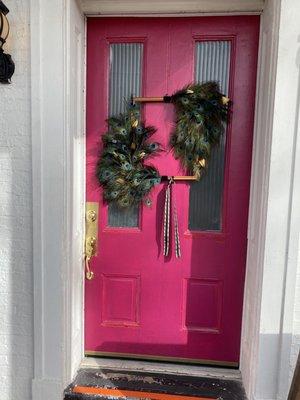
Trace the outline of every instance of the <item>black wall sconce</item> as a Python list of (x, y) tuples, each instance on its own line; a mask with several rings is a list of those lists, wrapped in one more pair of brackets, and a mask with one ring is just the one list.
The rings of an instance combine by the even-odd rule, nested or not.
[(4, 53), (3, 46), (9, 34), (9, 24), (8, 20), (6, 16), (9, 11), (2, 1), (0, 0), (0, 83), (10, 83), (10, 80), (15, 70), (15, 65), (10, 55)]

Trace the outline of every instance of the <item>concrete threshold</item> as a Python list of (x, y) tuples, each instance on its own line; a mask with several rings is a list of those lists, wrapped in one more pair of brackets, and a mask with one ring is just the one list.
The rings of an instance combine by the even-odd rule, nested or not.
[(89, 368), (102, 369), (131, 372), (139, 372), (161, 374), (175, 375), (195, 377), (212, 378), (216, 378), (224, 380), (229, 380), (242, 381), (240, 371), (236, 369), (216, 367), (181, 364), (174, 364), (176, 363), (149, 361), (133, 360), (115, 359), (103, 357), (85, 357), (80, 366), (81, 369)]

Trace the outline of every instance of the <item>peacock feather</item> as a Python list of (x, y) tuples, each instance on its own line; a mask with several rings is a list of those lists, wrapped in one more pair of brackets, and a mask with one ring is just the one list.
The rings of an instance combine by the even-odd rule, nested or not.
[[(160, 183), (160, 177), (156, 168), (149, 165), (145, 165), (145, 161), (151, 157), (156, 155), (161, 149), (159, 143), (149, 141), (149, 139), (156, 131), (155, 127), (145, 125), (141, 118), (141, 111), (139, 105), (129, 102), (126, 105), (126, 111), (118, 116), (112, 116), (107, 120), (108, 126), (108, 131), (102, 136), (103, 146), (96, 169), (96, 176), (100, 184), (103, 188), (103, 193), (104, 199), (108, 202), (113, 202), (122, 208), (130, 207), (143, 201), (150, 192), (154, 185)], [(150, 202), (148, 198), (145, 203), (149, 206)]]
[(199, 179), (206, 168), (210, 155), (212, 147), (219, 144), (222, 133), (223, 135), (228, 114), (228, 100), (220, 91), (218, 83), (214, 82), (209, 82), (201, 84), (191, 84), (175, 93), (168, 100), (174, 104), (176, 112), (176, 126), (170, 137), (170, 145), (174, 153), (175, 158), (179, 159), (185, 169)]

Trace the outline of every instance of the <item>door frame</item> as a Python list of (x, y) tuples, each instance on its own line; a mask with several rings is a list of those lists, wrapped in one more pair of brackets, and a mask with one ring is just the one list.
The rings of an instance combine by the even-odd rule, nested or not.
[[(85, 161), (84, 118), (85, 14), (116, 15), (159, 15), (164, 16), (261, 14), (262, 18), (259, 56), (249, 218), (247, 266), (241, 348), (241, 370), (249, 399), (267, 398), (264, 393), (274, 393), (269, 399), (284, 398), (287, 388), (291, 346), (291, 337), (285, 334), (291, 330), (291, 316), (294, 305), (297, 264), (295, 237), (297, 230), (298, 215), (295, 207), (299, 196), (299, 186), (295, 185), (295, 167), (299, 160), (299, 148), (296, 144), (299, 114), (297, 65), (283, 52), (287, 45), (290, 49), (289, 54), (297, 54), (298, 46), (292, 35), (300, 10), (296, 0), (274, 1), (251, 0), (245, 1), (234, 0), (225, 2), (218, 0), (213, 2), (204, 0), (183, 2), (173, 1), (164, 2), (164, 10), (158, 2), (151, 2), (151, 10), (147, 9), (146, 0), (122, 2), (122, 10), (118, 2), (83, 0), (79, 3), (75, 0), (31, 0), (31, 103), (33, 190), (33, 232), (34, 306), (34, 363), (33, 400), (43, 398), (56, 400), (60, 398), (63, 390), (71, 381), (83, 358), (83, 260), (85, 180), (83, 175)], [(282, 142), (282, 128), (291, 140), (285, 142), (285, 163), (279, 158)], [(279, 179), (282, 192), (280, 210), (275, 206)], [(294, 109), (281, 100), (287, 95), (298, 105)], [(270, 296), (276, 305), (270, 318), (268, 304)], [(270, 332), (275, 336), (268, 346), (263, 344)], [(285, 78), (288, 72), (289, 76), (288, 85)], [(293, 16), (288, 12), (292, 6)], [(278, 179), (278, 167), (281, 171)]]

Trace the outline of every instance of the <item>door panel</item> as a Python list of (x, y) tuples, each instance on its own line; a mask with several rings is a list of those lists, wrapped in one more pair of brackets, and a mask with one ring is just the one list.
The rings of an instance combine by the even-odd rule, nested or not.
[[(98, 255), (90, 262), (96, 279), (86, 282), (85, 298), (85, 347), (87, 353), (110, 354), (117, 353), (124, 356), (153, 357), (233, 364), (238, 363), (240, 342), (243, 292), (246, 257), (248, 208), (259, 20), (258, 16), (242, 17), (162, 18), (93, 18), (88, 20), (87, 87), (87, 201), (97, 201), (100, 206)], [(200, 182), (190, 185), (184, 182), (175, 184), (174, 193), (177, 204), (182, 253), (182, 259), (176, 259), (172, 245), (169, 258), (162, 255), (162, 225), (165, 184), (158, 185), (152, 192), (153, 205), (149, 208), (141, 205), (139, 209), (123, 212), (102, 202), (102, 194), (95, 177), (95, 166), (98, 158), (101, 135), (105, 132), (107, 115), (123, 110), (124, 103), (122, 97), (132, 94), (148, 96), (161, 96), (172, 93), (193, 81), (204, 81), (218, 79), (224, 93), (228, 93), (233, 102), (231, 119), (219, 148), (215, 149), (208, 172)], [(168, 149), (169, 134), (174, 124), (174, 110), (172, 104), (145, 104), (143, 114), (147, 124), (157, 126), (155, 138), (167, 150), (152, 161), (162, 175), (184, 174), (179, 163)]]

